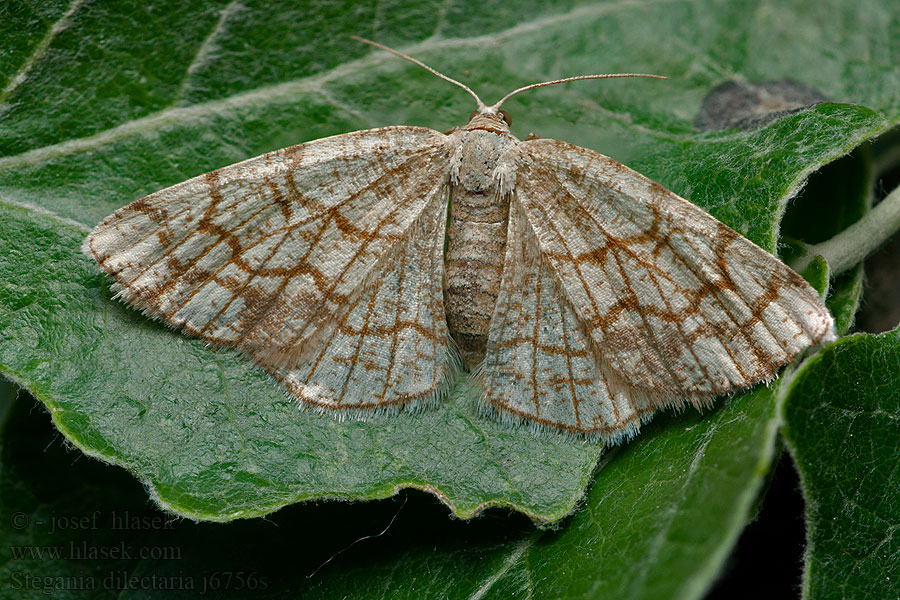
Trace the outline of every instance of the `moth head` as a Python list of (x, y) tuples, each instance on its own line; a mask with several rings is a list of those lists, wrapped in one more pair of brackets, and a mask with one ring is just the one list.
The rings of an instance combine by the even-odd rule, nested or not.
[[(509, 116), (509, 113), (504, 110), (500, 110), (496, 112), (496, 116), (498, 116), (508, 125), (512, 125), (512, 117)], [(471, 115), (468, 116), (470, 121), (475, 118), (476, 115), (483, 114), (488, 114), (483, 111), (477, 109), (473, 110)]]
[[(505, 122), (507, 126), (511, 126), (511, 117), (507, 111), (503, 110), (499, 110), (496, 114)], [(470, 122), (479, 114), (485, 114), (484, 111), (476, 109), (470, 114), (469, 118)]]
[(480, 129), (492, 131), (498, 133), (508, 133), (511, 122), (511, 118), (507, 112), (502, 110), (493, 110), (481, 108), (472, 112), (469, 118), (469, 124), (463, 129)]

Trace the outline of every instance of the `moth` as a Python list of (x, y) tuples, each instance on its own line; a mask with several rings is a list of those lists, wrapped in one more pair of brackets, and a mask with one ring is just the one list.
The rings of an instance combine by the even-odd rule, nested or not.
[(458, 377), (471, 377), (481, 388), (483, 406), (504, 418), (544, 428), (595, 435), (612, 444), (630, 435), (661, 406), (709, 405), (715, 396), (767, 380), (808, 346), (834, 340), (833, 320), (814, 289), (790, 268), (696, 206), (609, 157), (558, 140), (513, 137), (503, 103), (522, 91), (571, 81), (643, 74), (586, 75), (528, 85), (487, 107), (471, 89), (412, 58), (375, 43), (362, 40), (414, 63), (471, 94), (477, 105), (467, 125), (444, 133), (421, 127), (393, 126), (343, 134), (285, 148), (207, 173), (141, 198), (109, 215), (87, 236), (82, 249), (116, 280), (117, 296), (153, 317), (212, 344), (237, 348), (281, 381), (300, 404), (355, 417), (439, 401)]

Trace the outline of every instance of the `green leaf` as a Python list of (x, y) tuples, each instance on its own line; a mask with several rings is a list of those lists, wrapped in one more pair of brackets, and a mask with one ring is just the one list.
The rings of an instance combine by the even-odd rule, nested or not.
[[(277, 147), (364, 127), (405, 123), (442, 129), (464, 123), (472, 102), (458, 90), (401, 61), (348, 40), (351, 33), (378, 37), (469, 83), (488, 100), (529, 81), (599, 70), (665, 72), (669, 82), (630, 80), (573, 84), (517, 96), (508, 106), (520, 138), (530, 131), (603, 151), (688, 197), (772, 252), (784, 206), (810, 172), (898, 122), (897, 67), (883, 56), (897, 41), (838, 2), (831, 7), (841, 19), (808, 19), (802, 3), (778, 4), (747, 17), (750, 4), (588, 4), (579, 6), (462, 4), (432, 9), (413, 3), (391, 8), (390, 35), (362, 26), (388, 17), (367, 6), (352, 10), (331, 4), (272, 12), (236, 3), (107, 3), (45, 9), (48, 16), (0, 21), (4, 31), (19, 22), (32, 23), (34, 42), (20, 38), (0, 106), (0, 281), (0, 367), (48, 406), (56, 426), (82, 451), (128, 468), (167, 509), (198, 519), (224, 520), (266, 513), (301, 499), (332, 497), (362, 499), (386, 497), (405, 485), (430, 490), (464, 518), (491, 504), (510, 506), (538, 520), (557, 520), (575, 508), (600, 452), (599, 446), (562, 436), (509, 429), (479, 414), (468, 391), (460, 388), (440, 409), (348, 424), (297, 409), (269, 377), (232, 352), (210, 350), (114, 302), (97, 267), (77, 252), (81, 237), (107, 213), (153, 190)], [(751, 79), (799, 78), (837, 103), (816, 105), (749, 132), (696, 132), (691, 124), (704, 96), (730, 72)], [(861, 29), (865, 45), (835, 53), (832, 40)], [(768, 428), (773, 416), (755, 413), (747, 428)], [(744, 471), (739, 489), (752, 489), (757, 467)], [(673, 465), (663, 456), (646, 469), (664, 471)], [(739, 503), (728, 508), (733, 524), (744, 518)], [(33, 10), (23, 3), (7, 10), (20, 14)], [(858, 69), (862, 57), (881, 69)], [(741, 43), (724, 42), (740, 31)]]
[(900, 329), (878, 335), (857, 335), (840, 340), (807, 362), (791, 383), (784, 407), (784, 435), (799, 470), (807, 506), (807, 547), (802, 597), (809, 599), (852, 598), (900, 598), (900, 544), (896, 532), (900, 526), (900, 469)]
[(810, 284), (815, 289), (822, 295), (827, 291), (829, 280), (828, 263), (820, 256), (816, 256), (807, 268), (803, 271), (802, 275)]

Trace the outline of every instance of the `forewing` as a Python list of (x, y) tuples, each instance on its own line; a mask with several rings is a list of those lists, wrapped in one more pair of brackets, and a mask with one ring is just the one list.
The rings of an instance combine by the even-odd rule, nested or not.
[(607, 364), (630, 385), (658, 394), (702, 398), (772, 378), (777, 369), (810, 345), (834, 338), (832, 318), (816, 293), (796, 272), (694, 205), (612, 159), (586, 149), (553, 140), (524, 141), (513, 202), (520, 203), (534, 232), (541, 252), (583, 327)]
[[(231, 345), (249, 353), (259, 364), (288, 381), (304, 363), (323, 357), (321, 350), (356, 326), (361, 311), (391, 308), (396, 324), (417, 318), (416, 328), (398, 324), (398, 334), (384, 334), (388, 343), (411, 344), (422, 361), (444, 360), (447, 340), (439, 291), (442, 270), (434, 266), (434, 245), (443, 243), (442, 224), (437, 232), (434, 223), (445, 215), (449, 169), (446, 136), (425, 128), (391, 127), (345, 134), (290, 147), (203, 175), (145, 197), (108, 216), (87, 238), (84, 249), (120, 284), (120, 295), (152, 316), (216, 344)], [(421, 364), (421, 371), (444, 369), (442, 365)], [(411, 269), (409, 274), (398, 273), (401, 264)]]
[(479, 371), (485, 402), (507, 416), (564, 430), (598, 434), (611, 443), (636, 431), (642, 419), (653, 410), (652, 404), (646, 394), (632, 391), (604, 367), (579, 319), (562, 292), (557, 276), (543, 259), (531, 228), (520, 205), (514, 201), (510, 207), (510, 219), (502, 284), (489, 330), (485, 357)]

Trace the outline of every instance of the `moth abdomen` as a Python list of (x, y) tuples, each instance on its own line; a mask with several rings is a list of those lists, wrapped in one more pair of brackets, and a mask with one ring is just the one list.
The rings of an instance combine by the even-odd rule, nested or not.
[(445, 259), (444, 298), (448, 327), (457, 344), (464, 363), (471, 369), (484, 358), (488, 327), (499, 292), (505, 255), (508, 223), (509, 201), (500, 197), (492, 191), (472, 192), (459, 187), (454, 189), (448, 233), (449, 241)]

